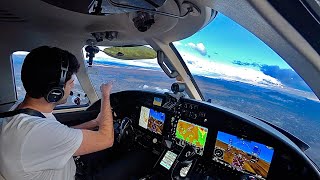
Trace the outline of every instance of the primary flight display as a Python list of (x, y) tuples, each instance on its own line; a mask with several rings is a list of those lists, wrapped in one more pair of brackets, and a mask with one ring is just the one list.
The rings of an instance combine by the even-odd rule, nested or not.
[(161, 112), (156, 111), (153, 109), (152, 109), (142, 106), (141, 109), (139, 121), (139, 126), (140, 126), (153, 132), (158, 134), (162, 134), (165, 118), (165, 114)]

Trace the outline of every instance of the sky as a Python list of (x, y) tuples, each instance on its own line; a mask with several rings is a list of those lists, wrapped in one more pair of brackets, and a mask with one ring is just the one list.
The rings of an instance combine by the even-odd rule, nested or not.
[(230, 63), (235, 60), (246, 62), (253, 62), (261, 64), (273, 65), (277, 65), (281, 68), (290, 68), (290, 66), (277, 54), (263, 42), (250, 32), (229, 18), (220, 13), (219, 13), (215, 19), (205, 27), (201, 30), (192, 36), (179, 42), (188, 46), (183, 46), (178, 49), (187, 51), (192, 49), (199, 52), (196, 56), (200, 57), (207, 54), (207, 59), (213, 60), (221, 62)]
[(303, 91), (312, 92), (300, 76), (274, 51), (256, 36), (229, 18), (220, 13), (219, 13), (215, 19), (202, 29), (190, 37), (173, 43), (185, 61), (192, 74), (215, 78), (216, 78), (242, 82), (265, 87), (288, 88), (295, 89)]

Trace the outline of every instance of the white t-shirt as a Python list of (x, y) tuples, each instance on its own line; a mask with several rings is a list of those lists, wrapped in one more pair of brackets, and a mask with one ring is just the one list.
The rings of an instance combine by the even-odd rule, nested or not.
[(4, 121), (0, 125), (0, 174), (2, 174), (6, 180), (69, 180), (74, 179), (76, 169), (74, 161), (72, 157), (81, 144), (83, 137), (81, 130), (67, 127), (56, 120), (52, 113), (42, 113), (48, 118), (42, 118), (25, 114), (19, 114), (12, 117), (0, 119)]

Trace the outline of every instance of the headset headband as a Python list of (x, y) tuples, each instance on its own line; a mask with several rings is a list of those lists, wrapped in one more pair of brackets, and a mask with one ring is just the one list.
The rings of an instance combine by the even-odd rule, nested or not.
[[(69, 65), (69, 61), (65, 59), (61, 58), (61, 71), (59, 85), (62, 89), (63, 88), (65, 83), (66, 78)], [(65, 65), (67, 66), (64, 66)]]

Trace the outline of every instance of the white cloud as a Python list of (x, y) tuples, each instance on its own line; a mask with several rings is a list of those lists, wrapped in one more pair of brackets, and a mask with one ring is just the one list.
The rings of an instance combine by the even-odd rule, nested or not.
[(207, 55), (207, 51), (203, 43), (193, 44), (195, 43), (189, 43), (186, 45), (197, 51), (202, 55), (204, 56)]
[(162, 93), (169, 92), (171, 90), (165, 89), (163, 89), (159, 87), (155, 87), (154, 89), (158, 92)]
[(184, 45), (180, 42), (178, 41), (177, 41), (172, 43), (176, 46)]
[(198, 49), (203, 52), (206, 51), (205, 47), (203, 43), (198, 43), (197, 46)]
[(143, 87), (141, 88), (146, 89), (150, 87), (147, 85), (143, 85)]
[(143, 87), (139, 86), (139, 87), (145, 90), (154, 91), (161, 93), (170, 92), (170, 90), (168, 89), (163, 89), (159, 87), (154, 87), (146, 85), (141, 86)]
[(15, 55), (25, 55), (29, 54), (29, 52), (23, 51), (19, 51), (12, 53)]
[(280, 81), (270, 76), (266, 75), (262, 72), (258, 70), (253, 69), (246, 67), (242, 67), (224, 64), (216, 62), (211, 61), (204, 58), (200, 58), (186, 52), (180, 52), (187, 65), (192, 73), (198, 75), (205, 76), (211, 78), (216, 78), (230, 80), (237, 81), (263, 86), (267, 85), (270, 86), (282, 86)]
[(196, 47), (197, 46), (193, 43), (188, 43), (187, 46), (188, 46), (195, 49)]

